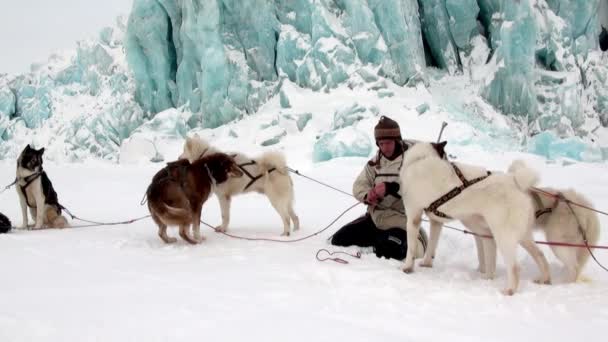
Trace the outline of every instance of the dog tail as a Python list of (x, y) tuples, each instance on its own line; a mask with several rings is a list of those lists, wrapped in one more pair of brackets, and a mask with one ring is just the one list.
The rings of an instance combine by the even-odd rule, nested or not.
[(173, 219), (183, 219), (184, 217), (188, 217), (190, 216), (190, 212), (186, 209), (178, 208), (170, 206), (165, 203), (162, 204), (165, 210), (165, 215)]
[(53, 227), (58, 228), (65, 228), (69, 227), (69, 225), (66, 218), (64, 216), (60, 215), (53, 220), (52, 225)]
[(516, 184), (521, 190), (526, 191), (531, 187), (536, 185), (539, 181), (539, 177), (537, 173), (532, 169), (527, 166), (524, 161), (520, 160), (515, 160), (509, 167), (508, 172), (514, 176)]
[(163, 221), (168, 224), (170, 223), (186, 221), (191, 219), (191, 214), (188, 210), (171, 206), (161, 201), (159, 202), (153, 200), (148, 202), (148, 206), (151, 213), (153, 212), (157, 215), (163, 218)]
[(269, 172), (273, 167), (278, 172), (283, 174), (287, 174), (288, 170), (287, 169), (286, 161), (285, 157), (283, 153), (274, 151), (269, 151), (271, 152), (266, 152), (261, 155), (256, 161), (260, 167), (260, 173), (265, 174)]
[[(573, 210), (579, 221), (587, 239), (587, 243), (590, 245), (596, 245), (599, 239), (600, 233), (600, 222), (597, 213), (586, 208), (579, 207), (574, 204), (571, 204)], [(578, 193), (573, 191), (566, 191), (564, 194), (567, 199), (571, 201), (585, 206), (589, 208), (593, 208), (593, 205), (585, 197)], [(577, 258), (577, 272), (578, 270), (577, 278), (588, 260), (590, 255), (589, 251), (585, 248), (578, 248), (576, 256)], [(580, 238), (582, 242), (582, 237), (580, 237)]]

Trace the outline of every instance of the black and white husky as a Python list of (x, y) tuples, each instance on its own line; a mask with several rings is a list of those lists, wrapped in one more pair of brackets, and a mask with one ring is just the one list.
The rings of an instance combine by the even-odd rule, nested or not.
[(17, 178), (16, 189), (19, 196), (23, 219), (21, 228), (28, 228), (28, 208), (35, 221), (34, 228), (37, 229), (44, 227), (57, 228), (62, 228), (67, 227), (67, 220), (61, 214), (61, 207), (58, 201), (57, 194), (54, 189), (51, 182), (42, 168), (44, 148), (37, 150), (33, 148), (28, 144), (17, 159), (16, 178)]

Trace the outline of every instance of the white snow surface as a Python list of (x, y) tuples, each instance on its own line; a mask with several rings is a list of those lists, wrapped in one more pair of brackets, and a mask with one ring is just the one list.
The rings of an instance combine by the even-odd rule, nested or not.
[[(511, 298), (499, 293), (505, 282), (505, 269), (500, 256), (496, 280), (483, 280), (476, 271), (477, 261), (472, 237), (444, 228), (433, 269), (417, 267), (412, 275), (403, 274), (400, 261), (379, 259), (367, 248), (360, 259), (344, 257), (350, 264), (316, 261), (315, 254), (320, 248), (356, 252), (358, 248), (334, 248), (326, 240), (341, 226), (365, 212), (359, 205), (322, 233), (302, 242), (286, 243), (237, 240), (201, 227), (207, 240), (193, 247), (181, 240), (169, 246), (158, 239), (156, 226), (149, 218), (129, 225), (32, 231), (16, 230), (0, 236), (1, 281), (0, 286), (0, 341), (320, 341), (530, 341), (534, 340), (561, 341), (601, 339), (608, 321), (608, 274), (590, 260), (583, 274), (586, 280), (565, 285), (563, 268), (547, 246), (541, 246), (550, 263), (554, 285), (537, 285), (531, 280), (539, 273), (531, 258), (520, 248), (518, 256), (522, 271), (519, 292)], [(80, 164), (46, 162), (45, 168), (58, 193), (60, 202), (79, 217), (106, 222), (126, 220), (146, 215), (147, 209), (139, 204), (153, 174), (165, 164), (144, 162), (119, 164), (90, 160)], [(254, 193), (233, 199), (230, 233), (250, 237), (297, 239), (320, 230), (356, 201), (352, 198), (293, 174), (297, 211), (303, 228), (288, 238), (279, 238), (282, 228), (279, 217), (265, 198)], [(588, 196), (598, 209), (608, 209), (608, 175), (605, 164), (553, 162), (528, 154), (489, 151), (477, 146), (448, 146), (449, 153), (459, 161), (487, 166), (491, 170), (505, 170), (514, 158), (523, 158), (542, 175), (542, 185), (572, 187)], [(339, 158), (317, 164), (310, 162), (311, 136), (288, 136), (283, 146), (289, 165), (314, 178), (348, 192), (367, 158)], [(229, 144), (223, 133), (227, 128), (200, 131), (208, 136), (217, 133), (213, 142), (227, 150), (240, 150), (255, 154), (261, 147), (236, 128), (254, 135), (263, 117), (250, 117), (234, 128), (241, 137)], [(405, 130), (418, 138), (431, 139), (436, 134), (437, 118), (421, 116), (414, 127), (405, 128), (406, 114), (395, 116)], [(21, 224), (20, 209), (14, 188), (0, 194), (0, 210), (17, 225)], [(217, 198), (211, 197), (203, 208), (203, 220), (213, 225), (221, 223)], [(15, 162), (0, 161), (2, 188), (15, 177)], [(167, 159), (178, 156), (182, 141), (157, 145)], [(599, 243), (607, 246), (606, 217), (600, 216), (604, 231)], [(595, 250), (599, 260), (608, 265), (607, 251)], [(332, 117), (328, 115), (312, 117), (312, 126)], [(360, 123), (369, 131), (377, 118)], [(446, 136), (456, 135), (454, 131), (448, 125)], [(177, 237), (175, 227), (168, 232)]]

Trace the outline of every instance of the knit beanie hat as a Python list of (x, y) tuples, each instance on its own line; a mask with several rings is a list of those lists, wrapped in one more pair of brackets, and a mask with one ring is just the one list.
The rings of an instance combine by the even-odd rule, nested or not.
[(391, 139), (400, 140), (402, 139), (399, 124), (395, 121), (385, 116), (381, 116), (380, 120), (374, 129), (374, 134), (376, 142), (383, 139)]

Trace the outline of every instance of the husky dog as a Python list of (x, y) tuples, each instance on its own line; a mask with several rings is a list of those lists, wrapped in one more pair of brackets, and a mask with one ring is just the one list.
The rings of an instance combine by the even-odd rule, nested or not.
[[(293, 222), (294, 230), (299, 230), (299, 219), (293, 208), (294, 198), (293, 182), (288, 173), (284, 156), (277, 152), (267, 152), (256, 158), (251, 158), (239, 153), (231, 154), (240, 168), (248, 177), (231, 178), (214, 189), (220, 203), (222, 219), (222, 224), (217, 227), (218, 231), (225, 232), (229, 226), (231, 200), (233, 196), (253, 191), (266, 195), (272, 205), (282, 218), (283, 224), (283, 236), (288, 236), (290, 232), (290, 221)], [(203, 140), (196, 133), (193, 137), (188, 137), (185, 142), (183, 152), (179, 159), (187, 159), (191, 162), (219, 151)]]
[(61, 215), (62, 207), (58, 202), (58, 198), (50, 180), (42, 167), (44, 148), (37, 150), (33, 148), (28, 144), (18, 157), (16, 171), (16, 188), (20, 201), (23, 219), (21, 228), (28, 228), (28, 208), (35, 221), (34, 228), (37, 229), (44, 227), (57, 228), (64, 228), (68, 226), (66, 218)]
[(0, 213), (0, 233), (7, 233), (11, 230), (12, 226), (12, 224), (10, 220), (4, 214)]
[[(536, 219), (535, 225), (538, 229), (542, 230), (549, 241), (584, 245), (583, 237), (578, 227), (579, 223), (589, 245), (593, 245), (597, 243), (600, 233), (600, 226), (597, 212), (573, 204), (569, 205), (565, 201), (555, 197), (561, 195), (566, 200), (592, 208), (594, 207), (584, 196), (570, 189), (539, 188), (540, 191), (530, 190), (529, 193), (535, 206)], [(589, 257), (589, 251), (585, 248), (579, 248), (551, 245), (551, 249), (557, 258), (562, 262), (566, 269), (566, 282), (576, 282)], [(486, 268), (485, 260), (489, 259), (484, 254), (484, 248), (480, 247), (486, 242), (479, 238), (475, 238), (478, 246), (479, 268), (483, 273)], [(509, 169), (508, 173), (515, 173), (526, 166), (522, 161), (514, 161)], [(496, 259), (491, 255), (489, 260)], [(495, 250), (489, 252), (496, 254)]]
[[(149, 210), (153, 219), (159, 228), (158, 235), (166, 243), (175, 243), (177, 239), (167, 236), (167, 226), (179, 226), (179, 234), (186, 241), (192, 244), (198, 243), (205, 239), (200, 235), (200, 219), (202, 207), (208, 198), (213, 187), (220, 185), (231, 177), (242, 177), (242, 173), (232, 158), (225, 154), (217, 153), (200, 159), (191, 164), (186, 160), (181, 160), (170, 163), (156, 174), (146, 192)], [(193, 237), (188, 232), (192, 225)]]
[[(458, 219), (469, 229), (477, 233), (485, 234), (491, 233), (495, 239), (484, 241), (484, 248), (498, 248), (504, 259), (507, 269), (507, 286), (502, 292), (506, 295), (513, 295), (517, 289), (519, 282), (519, 270), (516, 258), (517, 245), (521, 244), (536, 262), (541, 272), (541, 276), (536, 282), (550, 284), (549, 268), (546, 258), (534, 242), (532, 235), (532, 228), (534, 220), (534, 207), (527, 190), (537, 182), (538, 178), (534, 171), (526, 167), (519, 169), (515, 174), (489, 174), (485, 169), (444, 160), (446, 141), (440, 144), (424, 143), (415, 144), (407, 153), (400, 173), (404, 203), (408, 215), (407, 220), (408, 245), (414, 246), (423, 212), (430, 218), (430, 242), (421, 265), (431, 267), (443, 223)], [(415, 250), (408, 249), (403, 270), (409, 272), (413, 271)], [(495, 260), (487, 261), (490, 254), (486, 252), (486, 277), (493, 278), (495, 270)]]

